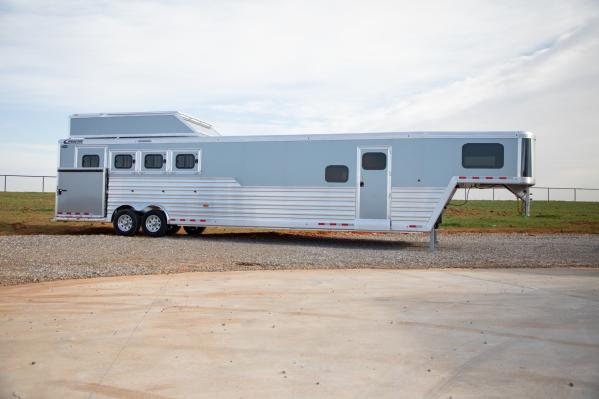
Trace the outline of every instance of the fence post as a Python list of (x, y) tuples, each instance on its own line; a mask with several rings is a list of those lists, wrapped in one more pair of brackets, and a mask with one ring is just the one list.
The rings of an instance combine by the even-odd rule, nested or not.
[(8, 176), (4, 175), (4, 192), (8, 191), (7, 190), (7, 177)]
[(492, 199), (494, 202), (495, 198), (495, 187), (492, 187)]
[(549, 203), (550, 199), (550, 189), (551, 188), (547, 187), (547, 200)]
[(45, 190), (44, 191), (45, 186), (44, 188), (45, 184), (45, 176), (42, 176), (42, 194)]
[(575, 188), (573, 188), (574, 196), (574, 202), (578, 201), (577, 200), (577, 189)]

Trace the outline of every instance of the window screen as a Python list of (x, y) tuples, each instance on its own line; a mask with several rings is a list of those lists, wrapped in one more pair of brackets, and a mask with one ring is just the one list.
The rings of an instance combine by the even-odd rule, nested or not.
[(176, 168), (179, 169), (192, 169), (195, 167), (196, 163), (196, 158), (194, 154), (178, 154), (176, 157)]
[(369, 152), (362, 155), (362, 168), (365, 170), (382, 170), (386, 169), (386, 165), (387, 157), (385, 153), (379, 152)]
[(83, 155), (82, 160), (82, 167), (85, 168), (95, 168), (99, 167), (99, 155)]
[(163, 165), (164, 161), (163, 155), (161, 154), (146, 154), (144, 158), (144, 167), (147, 169), (161, 169)]
[(114, 167), (117, 169), (129, 169), (132, 167), (133, 163), (133, 159), (132, 155), (128, 154), (120, 154), (115, 156), (114, 161)]
[(504, 164), (504, 148), (502, 144), (496, 143), (469, 143), (462, 146), (462, 167), (467, 168), (494, 169), (502, 168)]
[(330, 182), (342, 183), (348, 181), (349, 173), (348, 167), (344, 165), (330, 165), (325, 168), (325, 181)]

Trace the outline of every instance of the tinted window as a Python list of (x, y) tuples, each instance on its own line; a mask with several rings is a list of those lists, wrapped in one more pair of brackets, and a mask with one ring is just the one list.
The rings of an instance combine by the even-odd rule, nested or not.
[(328, 182), (338, 182), (342, 183), (348, 181), (349, 173), (348, 167), (343, 165), (328, 165), (325, 170), (325, 180)]
[(370, 152), (362, 154), (362, 168), (365, 170), (382, 170), (386, 169), (386, 160), (387, 158), (385, 153), (379, 152)]
[(128, 154), (120, 154), (115, 156), (114, 161), (114, 165), (116, 169), (129, 169), (132, 167), (133, 163), (133, 159), (132, 155)]
[(99, 155), (83, 155), (82, 160), (82, 167), (87, 168), (94, 168), (99, 167)]
[(502, 168), (504, 164), (504, 148), (502, 144), (496, 143), (469, 143), (462, 146), (462, 167), (467, 168), (494, 169)]
[(147, 169), (161, 169), (163, 165), (164, 161), (163, 155), (161, 154), (146, 154), (144, 160), (144, 167)]
[(176, 157), (176, 168), (179, 169), (192, 169), (195, 167), (196, 163), (196, 158), (194, 154), (178, 154)]
[(521, 164), (522, 166), (521, 177), (532, 177), (532, 150), (531, 145), (532, 142), (530, 138), (523, 138), (522, 141), (522, 160)]

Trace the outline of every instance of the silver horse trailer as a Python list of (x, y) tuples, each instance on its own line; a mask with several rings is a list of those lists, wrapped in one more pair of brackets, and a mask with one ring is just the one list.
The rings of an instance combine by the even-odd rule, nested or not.
[(182, 225), (190, 235), (200, 234), (207, 226), (223, 226), (323, 230), (397, 232), (430, 232), (432, 246), (444, 209), (458, 188), (506, 187), (525, 203), (524, 209), (528, 213), (529, 189), (534, 183), (534, 136), (527, 132), (427, 132), (248, 136), (221, 136), (211, 125), (177, 112), (153, 112), (148, 113), (78, 114), (70, 117), (70, 137), (59, 142), (60, 149), (55, 219), (63, 221), (91, 221), (112, 222), (116, 233), (123, 235), (135, 235), (140, 227), (146, 235), (154, 237), (176, 232)]

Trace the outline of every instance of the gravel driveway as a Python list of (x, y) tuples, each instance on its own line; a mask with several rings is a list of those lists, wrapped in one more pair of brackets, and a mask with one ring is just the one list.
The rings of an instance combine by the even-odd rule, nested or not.
[(122, 237), (111, 235), (60, 236), (56, 235), (22, 236), (0, 236), (0, 285), (60, 279), (139, 274), (147, 274), (195, 271), (332, 268), (397, 268), (462, 267), (528, 267), (583, 266), (599, 267), (599, 235), (462, 234), (441, 234), (438, 250), (432, 253), (427, 250), (428, 235), (359, 234), (341, 233), (333, 235), (293, 232), (249, 232), (245, 233), (207, 234), (196, 238), (180, 235), (155, 239), (142, 236)]

